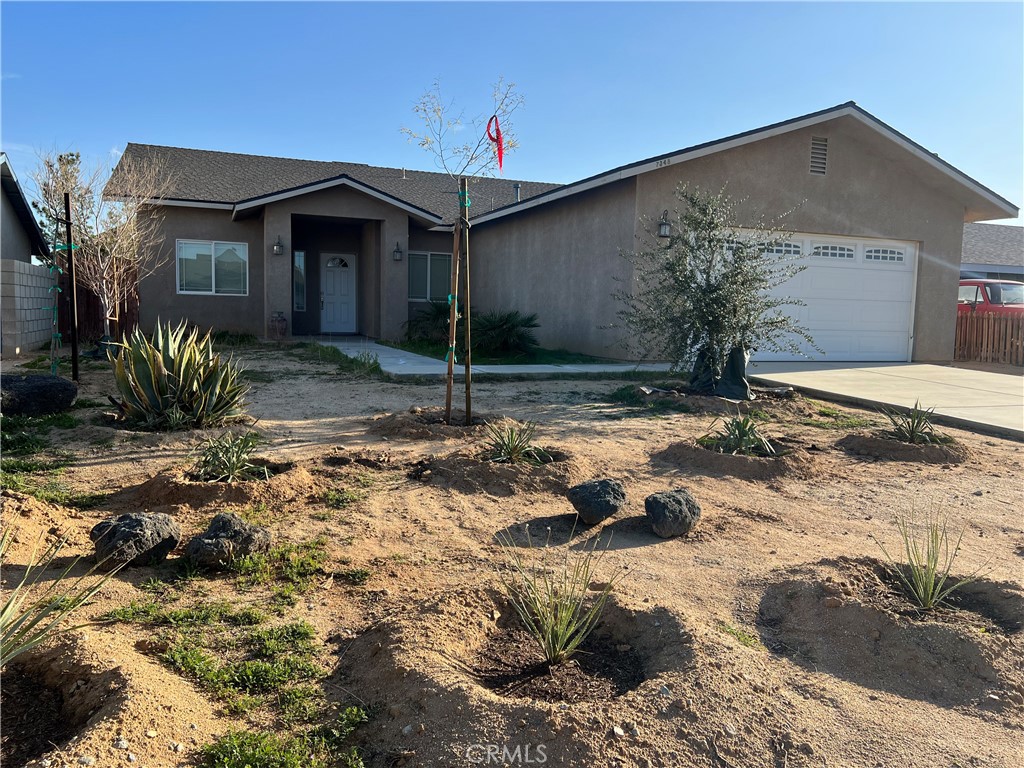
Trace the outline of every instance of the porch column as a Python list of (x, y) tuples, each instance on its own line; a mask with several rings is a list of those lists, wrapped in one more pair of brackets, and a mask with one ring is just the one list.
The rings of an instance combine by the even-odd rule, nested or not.
[[(408, 249), (409, 231), (408, 216), (400, 211), (396, 211), (381, 222), (381, 238), (379, 260), (381, 267), (380, 294), (380, 337), (386, 339), (399, 339), (403, 333), (403, 326), (408, 316)], [(396, 261), (392, 258), (396, 243), (401, 248), (403, 256), (401, 261)]]
[[(293, 332), (291, 307), (292, 295), (292, 245), (291, 212), (283, 207), (268, 205), (264, 210), (264, 253), (260, 255), (264, 262), (264, 304), (266, 314), (264, 318), (264, 334), (268, 337), (274, 335), (270, 326), (270, 319), (280, 312), (288, 319), (287, 336), (291, 337)], [(279, 237), (284, 246), (283, 255), (277, 256), (273, 254), (273, 247)]]

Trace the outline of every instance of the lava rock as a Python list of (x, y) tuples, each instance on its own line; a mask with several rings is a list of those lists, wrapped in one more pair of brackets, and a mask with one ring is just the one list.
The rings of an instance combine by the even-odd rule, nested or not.
[(626, 496), (622, 483), (613, 479), (601, 479), (580, 484), (569, 489), (566, 496), (577, 512), (581, 520), (588, 525), (593, 525), (599, 523), (618, 512), (625, 504)]
[(73, 381), (56, 376), (39, 374), (27, 375), (11, 375), (5, 374), (0, 381), (0, 409), (6, 415), (38, 416), (64, 412), (70, 408), (77, 395), (78, 385)]
[(171, 516), (161, 513), (128, 513), (99, 523), (90, 531), (90, 538), (95, 544), (97, 561), (103, 569), (110, 570), (119, 565), (142, 566), (153, 565), (162, 562), (181, 540), (180, 526)]
[(699, 504), (686, 489), (679, 489), (652, 494), (645, 499), (645, 511), (655, 534), (663, 538), (688, 535), (699, 519), (701, 512)]
[(236, 514), (230, 513), (219, 513), (214, 518), (209, 527), (205, 532), (194, 537), (189, 543), (185, 551), (185, 557), (199, 566), (214, 569), (223, 569), (234, 560), (248, 555), (268, 552), (271, 542), (271, 535), (269, 529), (248, 523)]

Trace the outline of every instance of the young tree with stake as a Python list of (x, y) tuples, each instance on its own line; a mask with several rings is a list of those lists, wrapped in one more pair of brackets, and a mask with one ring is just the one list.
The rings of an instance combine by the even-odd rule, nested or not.
[[(412, 109), (424, 125), (420, 131), (403, 127), (401, 132), (434, 155), (437, 166), (451, 177), (459, 192), (459, 217), (454, 229), (448, 340), (445, 419), (450, 425), (456, 341), (460, 264), (464, 273), (466, 425), (470, 426), (472, 418), (471, 375), (471, 325), (469, 237), (470, 178), (493, 173), (496, 166), (500, 172), (504, 155), (518, 147), (510, 122), (511, 115), (523, 104), (523, 97), (516, 92), (515, 84), (499, 78), (492, 91), (493, 105), (488, 117), (481, 115), (465, 123), (463, 112), (455, 113), (454, 102), (445, 101), (437, 80)], [(469, 138), (458, 144), (460, 132)]]

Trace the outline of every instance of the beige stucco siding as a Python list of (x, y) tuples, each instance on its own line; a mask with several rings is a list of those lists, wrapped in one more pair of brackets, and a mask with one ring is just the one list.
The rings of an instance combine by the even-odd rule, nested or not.
[(632, 247), (635, 224), (635, 179), (618, 182), (509, 217), (471, 228), (471, 256), (472, 302), (476, 311), (515, 309), (525, 313), (538, 313), (540, 325), (537, 334), (542, 347), (565, 348), (598, 356), (620, 358), (627, 354), (620, 342), (622, 332), (605, 328), (614, 321), (618, 307), (610, 295), (617, 285), (616, 279), (628, 279), (632, 270), (619, 251)]
[(0, 191), (0, 258), (30, 263), (33, 249), (31, 240), (8, 197), (6, 191)]
[[(164, 266), (156, 273), (142, 280), (140, 287), (140, 327), (149, 333), (158, 319), (175, 323), (184, 320), (201, 327), (219, 330), (258, 332), (264, 326), (263, 315), (264, 276), (263, 271), (263, 226), (258, 220), (231, 221), (231, 211), (172, 206), (164, 206), (160, 248), (166, 259)], [(248, 247), (248, 296), (178, 294), (176, 280), (176, 239), (215, 240), (246, 243)]]
[[(951, 360), (955, 327), (956, 298), (964, 213), (964, 206), (929, 182), (937, 178), (921, 172), (921, 163), (883, 137), (853, 119), (845, 117), (815, 126), (656, 170), (637, 177), (637, 212), (656, 218), (664, 208), (673, 208), (673, 191), (680, 181), (712, 192), (724, 189), (731, 197), (745, 199), (739, 207), (744, 224), (753, 225), (759, 217), (773, 218), (792, 210), (785, 220), (786, 230), (919, 242), (913, 359), (923, 361)], [(828, 137), (828, 169), (825, 177), (809, 174), (810, 137)]]

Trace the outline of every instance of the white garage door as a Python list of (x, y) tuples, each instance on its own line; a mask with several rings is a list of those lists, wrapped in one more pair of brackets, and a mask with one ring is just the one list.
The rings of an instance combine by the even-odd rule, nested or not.
[[(788, 308), (802, 327), (807, 329), (824, 356), (801, 341), (802, 348), (812, 360), (837, 361), (908, 361), (910, 356), (917, 248), (915, 243), (801, 234), (797, 234), (783, 246), (799, 256), (807, 268), (778, 289), (775, 293), (800, 299), (806, 306)], [(752, 356), (755, 361), (809, 359), (782, 353), (759, 351)]]

